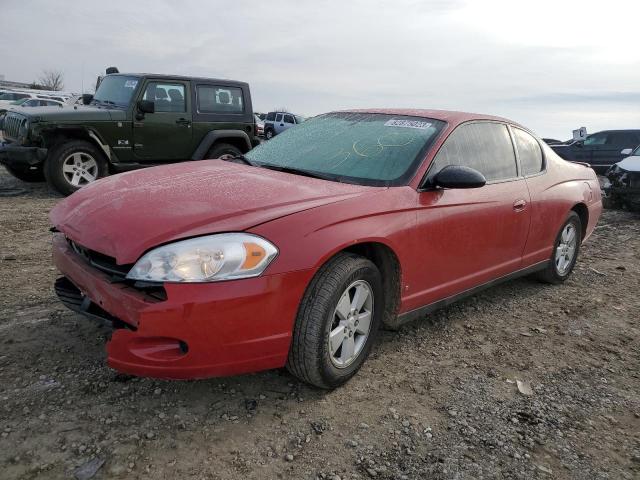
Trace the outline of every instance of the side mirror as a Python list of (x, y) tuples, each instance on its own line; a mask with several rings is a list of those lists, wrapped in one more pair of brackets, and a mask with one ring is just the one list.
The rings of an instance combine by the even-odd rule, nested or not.
[(94, 95), (90, 94), (83, 94), (82, 97), (82, 103), (85, 105), (89, 105), (93, 99), (94, 97)]
[(619, 153), (622, 155), (630, 156), (632, 154), (633, 150), (634, 149), (629, 148), (625, 148)]
[(459, 165), (447, 165), (438, 172), (433, 180), (433, 184), (438, 187), (455, 189), (478, 188), (484, 186), (486, 183), (486, 179), (482, 173), (470, 167)]
[(155, 113), (155, 104), (153, 101), (145, 100), (141, 100), (137, 102), (137, 108), (139, 112), (144, 114), (147, 113)]

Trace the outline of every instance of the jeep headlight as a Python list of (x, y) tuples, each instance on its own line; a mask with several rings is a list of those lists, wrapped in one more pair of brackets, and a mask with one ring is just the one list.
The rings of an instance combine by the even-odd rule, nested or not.
[(210, 235), (176, 242), (156, 248), (143, 255), (128, 273), (126, 278), (134, 280), (158, 282), (209, 282), (254, 277), (259, 276), (276, 256), (278, 252), (277, 248), (265, 239), (254, 235), (241, 233), (227, 233)]

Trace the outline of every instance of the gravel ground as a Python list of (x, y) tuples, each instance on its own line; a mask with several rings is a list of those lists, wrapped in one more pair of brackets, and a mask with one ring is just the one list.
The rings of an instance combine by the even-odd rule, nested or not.
[(42, 185), (27, 185), (0, 171), (0, 196), (11, 188), (25, 189), (15, 197), (0, 197), (0, 376), (0, 479), (62, 478), (92, 478), (299, 479), (470, 479), (493, 478), (623, 479), (640, 478), (640, 322), (640, 214), (607, 210), (591, 240), (584, 246), (574, 276), (563, 286), (548, 286), (527, 278), (507, 283), (445, 309), (396, 333), (386, 332), (359, 374), (343, 388), (326, 393), (301, 384), (282, 370), (230, 378), (180, 382), (133, 378), (119, 374), (105, 366), (104, 343), (110, 332), (59, 305), (51, 288), (57, 275), (50, 263), (47, 212), (59, 200)]

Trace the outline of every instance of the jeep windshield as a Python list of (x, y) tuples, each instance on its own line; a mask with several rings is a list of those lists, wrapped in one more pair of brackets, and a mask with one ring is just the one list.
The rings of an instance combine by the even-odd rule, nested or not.
[(90, 105), (102, 105), (114, 107), (124, 108), (128, 106), (135, 91), (140, 79), (134, 76), (116, 75), (107, 75), (102, 79)]
[(307, 120), (298, 126), (289, 129), (244, 155), (255, 166), (305, 175), (311, 175), (342, 182), (373, 186), (388, 186), (403, 185), (412, 178), (426, 152), (446, 123), (433, 119), (400, 115), (340, 112), (323, 115)]

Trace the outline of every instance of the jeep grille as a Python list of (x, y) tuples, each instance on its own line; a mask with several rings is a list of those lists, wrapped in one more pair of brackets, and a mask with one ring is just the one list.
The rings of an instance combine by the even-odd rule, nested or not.
[(11, 112), (7, 112), (4, 122), (3, 129), (4, 127), (3, 136), (5, 140), (14, 141), (18, 139), (20, 128), (24, 121), (26, 123), (26, 118), (16, 113)]

